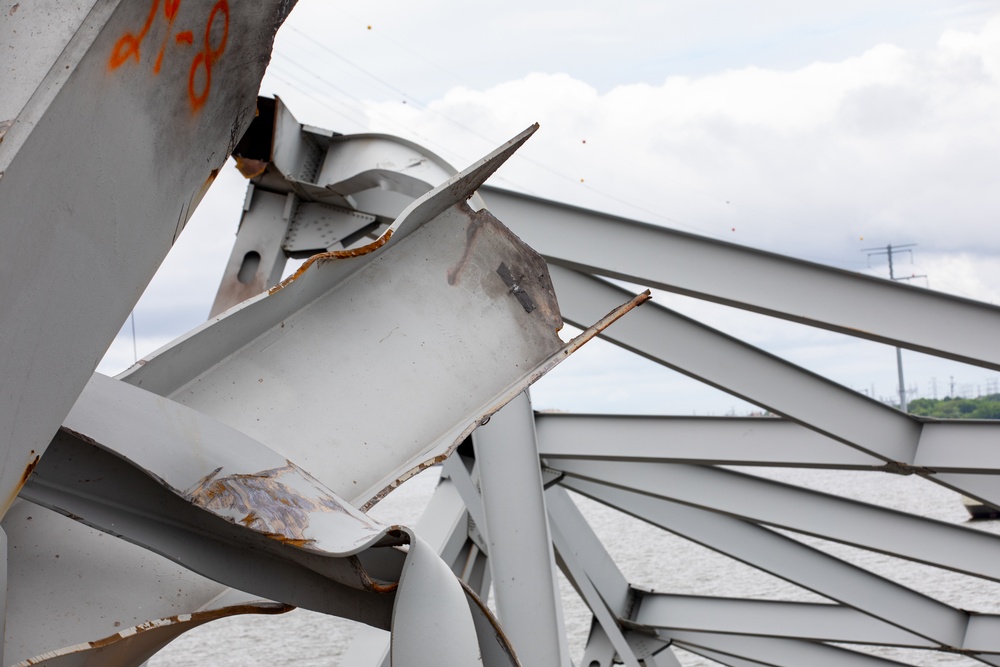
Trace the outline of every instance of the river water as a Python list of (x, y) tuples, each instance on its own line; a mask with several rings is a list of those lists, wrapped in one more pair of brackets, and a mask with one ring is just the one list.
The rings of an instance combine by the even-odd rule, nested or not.
[[(664, 592), (773, 600), (826, 601), (812, 593), (579, 496), (573, 496), (630, 583)], [(355, 623), (301, 610), (278, 616), (242, 616), (213, 622), (182, 636), (150, 661), (149, 667), (271, 667), (289, 665), (300, 667), (334, 667), (342, 664), (340, 658), (357, 630)], [(742, 471), (948, 522), (966, 524), (968, 517), (956, 494), (920, 478), (865, 472), (755, 468)], [(971, 611), (1000, 613), (1000, 585), (875, 553), (787, 533), (783, 533), (951, 605)], [(413, 525), (433, 491), (439, 473), (436, 467), (407, 482), (370, 513), (381, 522)], [(575, 664), (579, 664), (590, 623), (590, 613), (562, 580), (568, 639)], [(971, 667), (983, 664), (961, 656), (914, 650), (850, 647), (917, 666)], [(684, 667), (705, 667), (718, 664), (679, 650), (677, 655)], [(967, 523), (975, 529), (1000, 534), (1000, 521)], [(816, 516), (819, 526), (824, 517)]]

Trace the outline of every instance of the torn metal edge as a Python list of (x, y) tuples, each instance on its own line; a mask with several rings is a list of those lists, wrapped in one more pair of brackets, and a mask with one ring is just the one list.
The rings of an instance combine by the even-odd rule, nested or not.
[[(418, 226), (436, 216), (449, 207), (471, 197), (484, 182), (538, 129), (539, 125), (535, 123), (476, 162), (427, 193), (416, 199), (405, 209), (382, 235), (373, 242), (357, 248), (320, 253), (311, 257), (292, 275), (268, 290), (267, 294), (271, 296), (298, 279), (311, 267), (318, 262), (329, 260), (345, 259), (368, 254), (384, 246), (402, 225), (412, 217), (419, 217), (423, 208), (439, 199), (446, 199), (447, 203), (437, 211), (416, 222)], [(457, 186), (461, 186), (458, 192), (454, 191)]]
[(400, 474), (395, 480), (378, 491), (358, 508), (363, 512), (367, 512), (401, 484), (427, 468), (448, 458), (454, 451), (478, 426), (485, 425), (493, 415), (523, 391), (554, 368), (569, 356), (631, 310), (653, 298), (648, 289), (610, 312), (564, 345), (556, 352), (548, 357), (532, 371), (513, 384), (490, 402), (491, 407), (464, 429), (444, 452), (422, 462)]
[(54, 659), (86, 651), (98, 649), (117, 643), (144, 632), (179, 625), (189, 625), (193, 627), (211, 621), (231, 616), (246, 614), (267, 614), (272, 615), (285, 613), (296, 608), (282, 603), (262, 601), (258, 604), (243, 604), (206, 611), (199, 611), (188, 614), (181, 614), (149, 621), (123, 630), (107, 637), (54, 650), (19, 662), (13, 667), (30, 667)]

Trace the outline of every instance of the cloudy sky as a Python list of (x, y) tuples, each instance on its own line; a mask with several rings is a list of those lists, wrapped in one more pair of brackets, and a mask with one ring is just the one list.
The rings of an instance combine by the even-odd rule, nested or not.
[[(1000, 13), (995, 3), (912, 0), (826, 3), (758, 2), (509, 2), (484, 4), (470, 14), (467, 3), (383, 1), (360, 5), (301, 0), (280, 34), (262, 93), (279, 95), (302, 122), (346, 133), (376, 130), (416, 140), (461, 169), (535, 120), (542, 128), (491, 182), (504, 187), (860, 272), (888, 275), (884, 257), (868, 257), (866, 247), (916, 243), (912, 254), (897, 256), (897, 275), (927, 275), (913, 284), (1000, 304), (1000, 195), (995, 184), (1000, 168)], [(237, 226), (246, 183), (230, 165), (222, 174), (136, 309), (136, 353), (142, 357), (205, 319)], [(535, 389), (535, 407), (584, 411), (702, 414), (746, 413), (753, 407), (603, 344), (591, 344)], [(893, 349), (669, 295), (659, 295), (661, 302), (861, 391), (889, 398), (897, 392)], [(998, 374), (905, 352), (907, 383), (921, 396), (984, 392), (997, 389)], [(115, 373), (133, 362), (132, 326), (128, 322), (99, 369)]]

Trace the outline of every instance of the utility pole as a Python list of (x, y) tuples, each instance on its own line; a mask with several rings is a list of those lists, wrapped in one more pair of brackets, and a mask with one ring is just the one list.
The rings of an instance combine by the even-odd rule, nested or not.
[[(896, 278), (894, 271), (894, 266), (893, 257), (894, 253), (905, 252), (910, 253), (912, 262), (912, 252), (911, 248), (918, 244), (907, 244), (894, 246), (888, 243), (885, 249), (877, 248), (862, 249), (868, 253), (869, 260), (874, 255), (886, 255), (888, 260), (890, 279), (894, 281), (899, 280), (910, 280), (916, 278), (926, 277), (926, 275), (912, 275), (908, 277), (904, 277)], [(896, 349), (900, 410), (907, 413), (906, 391), (903, 372), (901, 350), (898, 346)]]

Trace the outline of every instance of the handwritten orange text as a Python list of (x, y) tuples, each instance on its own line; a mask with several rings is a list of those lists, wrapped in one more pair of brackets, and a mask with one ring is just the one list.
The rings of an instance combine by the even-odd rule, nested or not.
[[(228, 40), (230, 17), (228, 0), (217, 0), (209, 14), (204, 29), (203, 48), (193, 55), (189, 71), (187, 93), (192, 110), (196, 112), (202, 108), (208, 99), (211, 87), (213, 65), (222, 57)], [(132, 59), (138, 65), (142, 60), (142, 46), (157, 17), (160, 0), (151, 0), (150, 10), (139, 32), (127, 32), (120, 37), (112, 50), (108, 63), (109, 68), (114, 71)], [(164, 37), (153, 64), (153, 74), (158, 75), (162, 69), (172, 34), (174, 43), (181, 48), (194, 45), (195, 36), (193, 31), (187, 30), (174, 33), (173, 26), (183, 0), (164, 0), (163, 16), (167, 24)], [(217, 44), (212, 44), (213, 26), (215, 30)]]

